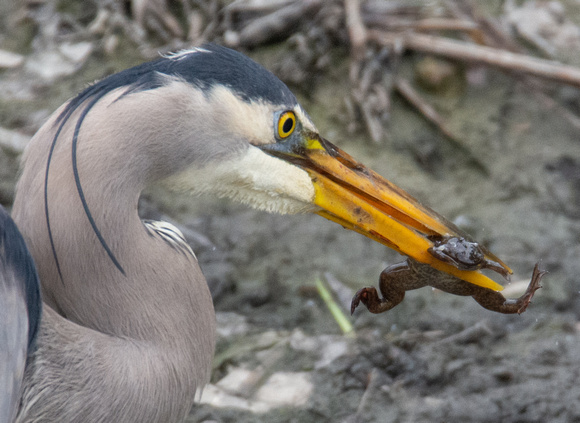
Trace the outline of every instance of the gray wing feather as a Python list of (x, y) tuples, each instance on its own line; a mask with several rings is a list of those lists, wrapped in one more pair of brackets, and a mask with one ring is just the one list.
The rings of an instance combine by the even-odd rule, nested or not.
[(5, 210), (0, 205), (0, 423), (7, 423), (12, 422), (16, 414), (18, 407), (23, 376), (28, 354), (34, 350), (35, 339), (40, 320), (41, 306), (38, 277), (33, 262), (20, 233), (12, 220)]

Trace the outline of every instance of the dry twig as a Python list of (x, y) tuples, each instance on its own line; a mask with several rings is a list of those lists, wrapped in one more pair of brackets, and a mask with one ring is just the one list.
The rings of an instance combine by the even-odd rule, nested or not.
[(432, 123), (447, 137), (455, 143), (459, 145), (461, 142), (446, 125), (444, 121), (441, 117), (431, 105), (424, 101), (407, 80), (401, 77), (398, 77), (395, 82), (395, 87), (398, 93), (420, 112), (426, 119)]
[(404, 48), (415, 50), (464, 61), (483, 63), (512, 71), (520, 72), (580, 87), (580, 69), (554, 61), (545, 60), (490, 47), (475, 45), (471, 43), (440, 37), (409, 32), (401, 33), (391, 33), (375, 30), (368, 30), (368, 37), (382, 45), (391, 45), (402, 41)]
[(362, 61), (365, 55), (367, 38), (366, 29), (361, 16), (360, 5), (360, 0), (344, 0), (346, 20), (349, 35), (352, 59), (358, 62)]
[(437, 127), (457, 148), (466, 153), (472, 163), (484, 173), (489, 175), (489, 171), (483, 163), (464, 145), (460, 138), (455, 135), (448, 127), (444, 120), (431, 105), (424, 100), (420, 96), (406, 79), (398, 77), (395, 82), (395, 88), (399, 94), (421, 113), (426, 119)]
[(231, 46), (239, 46), (250, 47), (264, 44), (271, 40), (277, 39), (283, 36), (289, 36), (305, 16), (310, 16), (316, 13), (322, 5), (322, 0), (304, 0), (283, 6), (264, 16), (258, 17), (250, 21), (237, 33), (231, 31), (226, 41)]
[(377, 29), (381, 29), (389, 31), (414, 30), (419, 31), (458, 31), (469, 32), (478, 29), (478, 25), (472, 21), (459, 19), (441, 18), (409, 19), (404, 19), (395, 17), (383, 16), (368, 13), (363, 15), (364, 23), (368, 26)]

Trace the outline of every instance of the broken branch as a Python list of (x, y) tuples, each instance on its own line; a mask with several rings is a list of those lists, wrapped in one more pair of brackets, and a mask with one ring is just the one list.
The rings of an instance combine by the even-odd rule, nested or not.
[(532, 75), (580, 87), (580, 69), (554, 61), (545, 60), (490, 47), (482, 46), (457, 40), (440, 37), (409, 32), (401, 33), (391, 33), (369, 29), (368, 34), (369, 38), (382, 45), (394, 45), (401, 42), (405, 48), (464, 61), (483, 63), (508, 70), (526, 73)]

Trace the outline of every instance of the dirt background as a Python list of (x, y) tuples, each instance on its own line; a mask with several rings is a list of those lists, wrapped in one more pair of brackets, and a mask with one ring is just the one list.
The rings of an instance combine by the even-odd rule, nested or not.
[[(526, 314), (506, 316), (486, 311), (470, 298), (458, 297), (427, 288), (408, 293), (404, 302), (388, 313), (375, 316), (360, 308), (351, 319), (357, 336), (344, 336), (314, 288), (316, 278), (329, 278), (345, 313), (352, 294), (362, 286), (376, 285), (379, 273), (389, 264), (403, 260), (398, 254), (317, 216), (276, 216), (210, 198), (178, 198), (153, 188), (143, 196), (142, 215), (176, 222), (190, 241), (214, 294), (219, 330), (212, 382), (187, 421), (193, 422), (580, 422), (580, 277), (580, 148), (579, 135), (580, 91), (572, 87), (478, 65), (443, 61), (417, 52), (390, 53), (382, 72), (407, 78), (442, 117), (455, 139), (447, 138), (394, 91), (388, 91), (388, 108), (375, 115), (383, 129), (379, 141), (374, 143), (352, 98), (351, 59), (342, 1), (325, 3), (335, 11), (305, 15), (294, 29), (240, 49), (287, 81), (317, 124), (322, 135), (468, 231), (512, 267), (515, 273), (507, 290), (512, 297), (521, 294), (538, 259), (549, 272)], [(0, 204), (11, 206), (20, 150), (53, 110), (92, 81), (150, 58), (158, 51), (175, 50), (203, 39), (233, 44), (239, 42), (239, 26), (256, 15), (239, 13), (233, 23), (226, 20), (228, 2), (181, 1), (150, 15), (150, 22), (136, 16), (137, 5), (146, 3), (44, 0), (0, 3), (0, 48), (18, 55), (0, 58)], [(536, 32), (546, 35), (545, 20), (551, 31), (566, 28), (569, 44), (555, 44), (553, 58), (573, 65), (579, 61), (580, 5), (576, 2), (493, 2), (480, 6), (479, 12), (497, 20), (528, 53), (543, 56), (509, 18), (517, 10), (539, 11)], [(437, 71), (451, 68), (451, 77), (441, 84), (420, 71), (433, 60)], [(449, 2), (413, 2), (415, 13), (436, 14)], [(183, 33), (176, 33), (166, 16), (174, 16)], [(401, 3), (368, 1), (381, 7)]]

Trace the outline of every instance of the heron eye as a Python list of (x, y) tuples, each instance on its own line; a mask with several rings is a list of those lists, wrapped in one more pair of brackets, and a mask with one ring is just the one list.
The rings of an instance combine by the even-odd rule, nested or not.
[(296, 126), (296, 116), (292, 111), (288, 111), (281, 114), (278, 123), (278, 137), (282, 139), (286, 138), (291, 135), (294, 130)]

